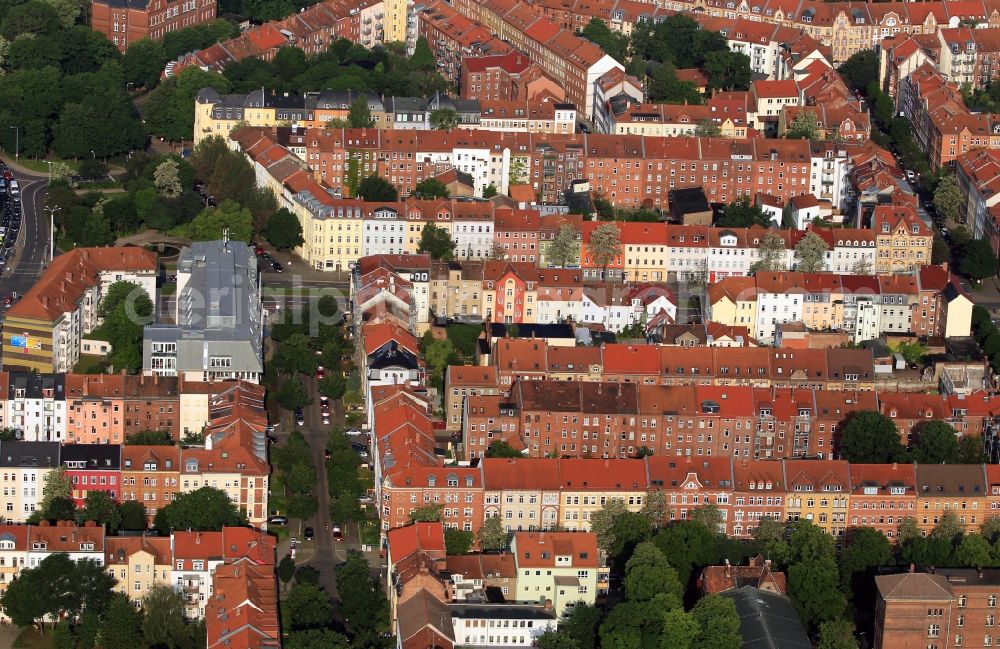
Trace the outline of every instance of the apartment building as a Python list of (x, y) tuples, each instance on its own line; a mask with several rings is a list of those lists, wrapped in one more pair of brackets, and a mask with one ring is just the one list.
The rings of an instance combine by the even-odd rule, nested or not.
[[(164, 74), (168, 76), (176, 75), (187, 66), (195, 66), (220, 73), (227, 65), (253, 56), (270, 62), (281, 47), (295, 47), (313, 55), (324, 52), (335, 39), (344, 38), (368, 48), (387, 42), (405, 40), (400, 35), (400, 20), (405, 24), (405, 8), (401, 8), (399, 0), (390, 0), (388, 4), (380, 0), (325, 0), (281, 20), (271, 21), (245, 30), (237, 37), (187, 54), (168, 64)], [(387, 24), (392, 37), (386, 41), (385, 31)], [(386, 21), (387, 11), (391, 17)]]
[[(964, 325), (970, 316), (971, 302), (967, 298), (953, 299), (963, 292), (950, 281), (939, 289), (941, 282), (937, 273), (912, 272), (894, 276), (817, 276), (807, 279), (803, 273), (763, 273), (751, 278), (727, 278), (709, 288), (709, 319), (723, 324), (748, 327), (753, 338), (764, 341), (772, 340), (777, 325), (805, 320), (805, 304), (813, 305), (813, 323), (821, 316), (826, 328), (847, 332), (854, 341), (861, 341), (876, 338), (882, 333), (916, 333), (933, 322), (958, 336), (970, 335)], [(886, 236), (887, 246), (892, 253), (901, 255), (896, 261), (902, 264), (908, 261), (903, 255), (918, 255), (926, 251), (910, 248), (908, 235), (902, 234), (894, 246), (891, 230)], [(925, 291), (922, 282), (930, 284), (933, 290)], [(947, 297), (944, 301), (935, 298), (939, 293)], [(927, 239), (917, 234), (915, 241)], [(817, 305), (822, 305), (822, 315), (817, 310)]]
[(177, 266), (177, 295), (173, 325), (154, 324), (145, 326), (143, 345), (143, 373), (149, 376), (178, 376), (188, 380), (203, 381), (233, 379), (258, 382), (263, 371), (263, 312), (256, 255), (247, 244), (226, 240), (195, 243), (181, 250)]
[(155, 586), (172, 587), (173, 555), (171, 538), (139, 536), (141, 537), (108, 537), (106, 541), (104, 564), (116, 581), (114, 591), (124, 595), (138, 605)]
[(213, 20), (217, 17), (217, 0), (149, 0), (134, 2), (127, 0), (99, 0), (91, 5), (90, 16), (90, 25), (93, 30), (101, 33), (122, 52), (135, 42), (145, 38), (156, 40), (160, 39), (169, 32), (190, 27)]
[(517, 592), (515, 596), (517, 602), (551, 605), (557, 617), (561, 616), (579, 602), (592, 605), (597, 596), (597, 577), (601, 562), (595, 535), (548, 531), (544, 532), (515, 532), (511, 544), (511, 551), (514, 555), (517, 571)]
[(973, 29), (967, 26), (960, 26), (946, 29), (939, 29), (937, 33), (939, 44), (937, 66), (940, 73), (947, 79), (960, 85), (968, 84), (972, 89), (983, 89), (1000, 75), (1000, 69), (996, 64), (996, 58), (1000, 51), (1000, 28)]
[(5, 521), (23, 523), (37, 510), (42, 500), (44, 484), (48, 474), (60, 466), (60, 446), (59, 442), (37, 441), (14, 441), (0, 443), (0, 473), (2, 477), (3, 508), (2, 515)]
[(979, 466), (969, 467), (960, 467), (956, 465), (925, 465), (916, 466), (917, 506), (915, 516), (918, 528), (923, 532), (929, 533), (940, 519), (944, 512), (949, 511), (957, 515), (962, 524), (975, 527), (985, 521), (988, 511), (986, 498), (987, 492), (985, 468)]
[(955, 177), (964, 198), (959, 219), (970, 229), (975, 238), (980, 238), (989, 242), (994, 251), (1000, 254), (1000, 206), (1000, 192), (995, 188), (1000, 187), (1000, 152), (990, 149), (977, 149), (958, 157), (955, 162)]
[(181, 492), (180, 483), (180, 449), (175, 446), (158, 446), (124, 445), (121, 450), (121, 488), (120, 501), (134, 501), (142, 503), (149, 523), (152, 523), (157, 511), (174, 500), (177, 494)]
[(61, 463), (72, 484), (72, 497), (77, 507), (83, 507), (88, 494), (93, 491), (105, 492), (113, 501), (120, 502), (121, 446), (117, 444), (64, 444), (60, 450)]
[(20, 299), (7, 310), (2, 328), (4, 364), (6, 369), (20, 369), (42, 373), (69, 373), (79, 360), (83, 341), (100, 323), (98, 311), (102, 297), (114, 282), (123, 281), (135, 283), (156, 303), (155, 279), (157, 266), (155, 253), (136, 247), (122, 248), (79, 248), (57, 256), (42, 275)]
[(932, 645), (947, 649), (971, 646), (993, 646), (996, 638), (996, 618), (997, 592), (1000, 587), (1000, 573), (995, 569), (938, 569), (927, 572), (908, 572), (875, 576), (878, 595), (876, 602), (874, 646), (880, 649), (896, 649), (904, 647)]
[(476, 99), (482, 102), (494, 101), (531, 100), (550, 98), (555, 101), (564, 101), (566, 92), (559, 84), (545, 73), (539, 65), (520, 52), (513, 51), (506, 54), (462, 57), (459, 84), (462, 99)]
[(850, 508), (848, 523), (850, 527), (872, 527), (890, 539), (894, 537), (900, 524), (905, 517), (915, 516), (918, 492), (916, 474), (914, 465), (905, 463), (901, 464), (881, 464), (851, 465), (850, 470), (851, 479)]

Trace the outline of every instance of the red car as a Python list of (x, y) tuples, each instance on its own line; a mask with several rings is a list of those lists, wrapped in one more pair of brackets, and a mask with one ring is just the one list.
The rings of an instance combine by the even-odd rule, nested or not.
[(339, 542), (343, 542), (343, 534), (341, 528), (338, 526), (333, 526), (332, 531), (332, 535), (334, 540)]
[(323, 366), (318, 366), (316, 372), (316, 377), (317, 379), (322, 380), (325, 376), (325, 370)]
[(255, 253), (258, 255), (263, 255), (265, 252), (263, 248), (259, 246), (255, 246)]
[(13, 175), (11, 171), (6, 169), (3, 173), (3, 178), (8, 181), (13, 179)]

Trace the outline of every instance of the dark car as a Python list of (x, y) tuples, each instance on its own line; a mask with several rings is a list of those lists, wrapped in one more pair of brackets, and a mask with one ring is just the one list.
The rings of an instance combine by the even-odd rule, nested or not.
[(295, 420), (299, 426), (304, 426), (304, 412), (300, 407), (295, 410)]
[(314, 529), (311, 527), (306, 527), (304, 530), (304, 538), (306, 541), (310, 541), (314, 540)]
[(280, 273), (283, 272), (283, 268), (279, 263), (275, 262), (272, 265), (272, 269), (276, 272)]

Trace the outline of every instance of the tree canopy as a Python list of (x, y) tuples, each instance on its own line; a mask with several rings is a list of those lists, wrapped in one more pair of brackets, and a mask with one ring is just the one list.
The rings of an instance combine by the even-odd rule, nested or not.
[(243, 524), (243, 518), (236, 506), (225, 492), (213, 487), (205, 486), (191, 492), (179, 494), (172, 502), (157, 511), (153, 525), (162, 533), (168, 533), (172, 530), (188, 529), (202, 531), (216, 531), (225, 526), (238, 526)]
[(842, 457), (850, 462), (857, 463), (889, 463), (902, 460), (905, 456), (905, 450), (894, 422), (886, 416), (874, 411), (859, 411), (852, 414), (840, 428), (838, 447)]

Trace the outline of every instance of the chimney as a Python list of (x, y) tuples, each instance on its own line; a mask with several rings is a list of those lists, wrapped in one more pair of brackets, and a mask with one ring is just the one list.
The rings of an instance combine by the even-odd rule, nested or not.
[(764, 562), (765, 567), (769, 570), (770, 570), (771, 564), (771, 560), (769, 559), (765, 559)]
[(197, 531), (195, 540), (196, 544), (200, 544), (201, 540), (200, 532), (198, 532)]

